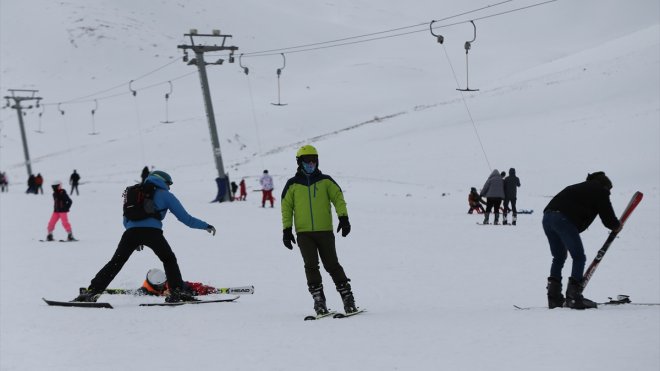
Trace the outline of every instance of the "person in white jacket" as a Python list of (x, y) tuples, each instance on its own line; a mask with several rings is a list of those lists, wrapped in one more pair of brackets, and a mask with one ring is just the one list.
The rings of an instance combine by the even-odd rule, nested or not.
[(269, 175), (268, 170), (264, 170), (261, 179), (260, 177), (260, 182), (262, 189), (262, 207), (265, 207), (266, 201), (269, 201), (272, 209), (274, 206), (274, 199), (272, 193), (273, 189), (274, 189), (272, 177)]

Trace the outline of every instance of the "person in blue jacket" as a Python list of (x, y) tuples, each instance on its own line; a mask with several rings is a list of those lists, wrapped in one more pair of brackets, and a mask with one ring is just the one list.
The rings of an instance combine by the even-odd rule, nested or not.
[(73, 301), (80, 302), (95, 302), (119, 272), (135, 250), (141, 251), (143, 246), (151, 248), (158, 258), (162, 261), (170, 288), (170, 295), (166, 298), (166, 302), (195, 301), (193, 294), (185, 287), (175, 254), (163, 235), (162, 222), (169, 209), (179, 221), (191, 228), (204, 230), (215, 235), (216, 229), (211, 225), (190, 215), (176, 197), (169, 190), (173, 183), (170, 175), (165, 172), (156, 170), (150, 173), (143, 183), (153, 184), (156, 188), (153, 198), (154, 205), (160, 217), (150, 217), (140, 220), (128, 220), (125, 216), (123, 222), (125, 229), (117, 248), (111, 259), (95, 276), (86, 290), (82, 291)]

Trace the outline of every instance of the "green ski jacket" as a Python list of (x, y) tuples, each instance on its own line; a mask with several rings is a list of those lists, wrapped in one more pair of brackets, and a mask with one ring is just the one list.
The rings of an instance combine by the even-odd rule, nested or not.
[(333, 226), (331, 208), (331, 202), (334, 206), (337, 216), (348, 216), (346, 205), (341, 188), (330, 176), (322, 174), (318, 169), (309, 176), (299, 170), (294, 177), (288, 180), (283, 190), (281, 201), (282, 222), (284, 229), (292, 227), (295, 220), (295, 229), (297, 233), (316, 231), (333, 231)]

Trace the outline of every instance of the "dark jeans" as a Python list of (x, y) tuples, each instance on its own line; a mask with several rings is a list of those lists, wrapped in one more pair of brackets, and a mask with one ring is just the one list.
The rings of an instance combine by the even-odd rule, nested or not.
[(582, 242), (577, 228), (562, 212), (548, 211), (544, 213), (542, 222), (543, 228), (548, 240), (553, 258), (550, 272), (550, 276), (561, 279), (562, 275), (562, 269), (569, 253), (572, 258), (572, 267), (571, 276), (577, 280), (582, 281), (586, 259)]
[(349, 281), (342, 267), (338, 261), (335, 245), (335, 237), (332, 231), (325, 231), (321, 232), (302, 232), (297, 234), (297, 241), (303, 258), (306, 277), (308, 286), (322, 284), (322, 279), (319, 268), (319, 257), (325, 269), (330, 275), (335, 285)]
[(157, 228), (132, 228), (126, 230), (123, 234), (116, 250), (110, 261), (99, 271), (91, 282), (89, 287), (92, 291), (99, 292), (106, 289), (110, 283), (119, 272), (135, 250), (140, 245), (144, 245), (150, 247), (160, 260), (162, 261), (168, 282), (169, 288), (179, 288), (183, 286), (183, 281), (177, 261), (176, 257), (164, 236), (162, 230)]

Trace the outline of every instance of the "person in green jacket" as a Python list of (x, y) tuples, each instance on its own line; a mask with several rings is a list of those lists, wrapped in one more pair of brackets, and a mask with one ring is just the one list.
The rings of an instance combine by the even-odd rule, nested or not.
[(292, 230), (294, 224), (301, 253), (303, 258), (308, 288), (314, 300), (314, 309), (317, 314), (328, 314), (319, 265), (319, 257), (325, 269), (331, 277), (342, 299), (345, 312), (352, 313), (357, 311), (350, 283), (337, 257), (330, 204), (334, 205), (339, 221), (337, 232), (341, 231), (342, 237), (346, 237), (351, 231), (346, 205), (341, 188), (330, 176), (321, 173), (318, 167), (318, 153), (315, 147), (305, 144), (297, 151), (296, 158), (298, 166), (295, 176), (287, 181), (281, 197), (281, 206), (283, 229), (283, 244), (291, 250), (296, 242)]

